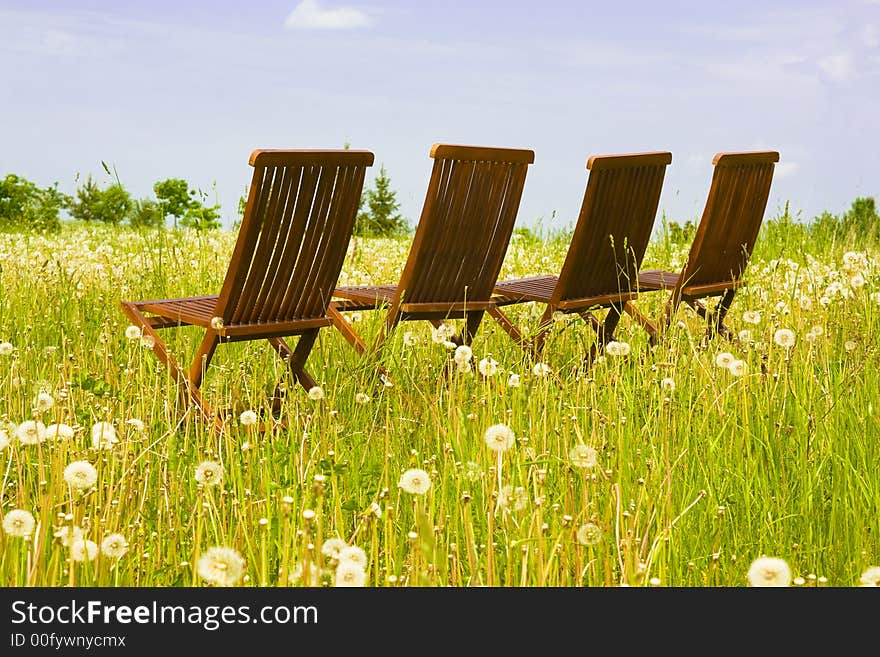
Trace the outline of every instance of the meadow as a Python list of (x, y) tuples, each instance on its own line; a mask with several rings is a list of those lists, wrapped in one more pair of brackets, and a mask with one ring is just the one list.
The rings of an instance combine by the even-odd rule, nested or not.
[[(143, 338), (118, 308), (120, 301), (217, 293), (236, 237), (233, 231), (158, 230), (67, 223), (58, 234), (0, 233), (0, 516), (0, 586), (623, 586), (704, 587), (770, 585), (847, 587), (880, 584), (880, 260), (876, 241), (824, 237), (776, 216), (765, 221), (753, 258), (727, 320), (738, 339), (705, 339), (702, 319), (683, 308), (661, 344), (651, 347), (643, 330), (624, 316), (614, 345), (587, 370), (580, 365), (594, 335), (580, 318), (559, 317), (540, 363), (528, 357), (487, 317), (468, 353), (457, 352), (425, 321), (399, 325), (380, 361), (392, 376), (388, 386), (377, 377), (375, 357), (359, 357), (333, 328), (323, 329), (307, 366), (320, 385), (308, 393), (288, 379), (283, 364), (265, 342), (222, 344), (203, 384), (209, 400), (227, 415), (218, 433), (182, 404), (176, 387)], [(339, 284), (397, 282), (411, 239), (353, 238)], [(521, 231), (511, 241), (501, 278), (558, 272), (567, 247), (567, 233)], [(664, 229), (653, 238), (643, 266), (678, 269), (691, 245), (686, 237)], [(174, 353), (189, 361), (200, 332), (184, 327), (163, 332)], [(526, 305), (508, 308), (523, 330), (533, 329), (543, 308)], [(350, 316), (358, 331), (371, 337), (385, 317), (381, 311)], [(268, 414), (268, 397), (280, 379), (288, 390), (279, 419)], [(661, 313), (666, 293), (643, 294), (636, 305), (653, 318)]]

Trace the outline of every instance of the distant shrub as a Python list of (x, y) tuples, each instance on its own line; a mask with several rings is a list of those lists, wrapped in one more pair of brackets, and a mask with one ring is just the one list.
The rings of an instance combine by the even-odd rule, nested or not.
[(128, 191), (118, 182), (113, 183), (102, 189), (89, 177), (77, 190), (75, 199), (69, 209), (70, 216), (76, 219), (88, 222), (98, 222), (107, 224), (118, 225), (127, 219), (134, 208), (134, 203)]
[(14, 174), (9, 174), (0, 181), (0, 229), (22, 229), (53, 232), (60, 229), (60, 212), (69, 205), (71, 198), (57, 190), (57, 183), (51, 187), (41, 188), (29, 180)]

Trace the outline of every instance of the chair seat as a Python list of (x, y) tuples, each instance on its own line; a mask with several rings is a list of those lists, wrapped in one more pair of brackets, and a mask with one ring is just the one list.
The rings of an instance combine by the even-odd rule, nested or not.
[(639, 273), (638, 282), (640, 290), (651, 290), (670, 289), (676, 286), (680, 277), (680, 273), (673, 272), (662, 270), (644, 270)]
[(146, 311), (161, 317), (203, 327), (210, 327), (211, 321), (215, 316), (216, 303), (220, 295), (145, 301), (137, 302), (137, 307), (142, 311)]
[(377, 286), (365, 285), (357, 286), (343, 286), (335, 288), (332, 296), (342, 298), (333, 300), (333, 306), (340, 311), (373, 309), (381, 307), (390, 303), (397, 289), (397, 285), (381, 285)]
[(555, 275), (543, 275), (503, 281), (497, 284), (494, 289), (495, 294), (499, 296), (494, 299), (498, 305), (503, 305), (525, 301), (549, 302), (559, 278)]

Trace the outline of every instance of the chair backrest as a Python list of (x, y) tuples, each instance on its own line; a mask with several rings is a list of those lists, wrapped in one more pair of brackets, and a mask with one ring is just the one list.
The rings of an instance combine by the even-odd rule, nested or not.
[(490, 300), (514, 227), (528, 166), (535, 160), (533, 150), (435, 144), (429, 154), (435, 160), (416, 233), (397, 288), (396, 300), (411, 303), (453, 302)]
[(736, 283), (745, 271), (760, 229), (769, 195), (775, 163), (779, 161), (779, 153), (774, 151), (719, 153), (713, 158), (714, 172), (704, 211), (687, 260), (681, 275), (681, 286), (708, 289), (729, 283)]
[(249, 159), (254, 171), (242, 223), (216, 308), (217, 313), (227, 325), (266, 323), (323, 317), (340, 273), (353, 229), (367, 167), (375, 161), (373, 153), (366, 151), (342, 150), (270, 150), (254, 150)]
[(567, 300), (596, 298), (636, 292), (638, 273), (653, 229), (666, 169), (673, 159), (670, 151), (644, 153), (592, 156), (586, 164), (590, 172), (577, 222), (552, 300), (556, 304)]

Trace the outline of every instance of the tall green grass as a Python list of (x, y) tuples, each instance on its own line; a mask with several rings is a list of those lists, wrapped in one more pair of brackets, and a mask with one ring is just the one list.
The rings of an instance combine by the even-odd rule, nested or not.
[[(582, 320), (565, 318), (555, 324), (543, 355), (551, 372), (538, 376), (531, 361), (487, 317), (474, 342), (472, 371), (458, 371), (449, 348), (435, 342), (428, 323), (399, 324), (381, 363), (391, 374), (392, 386), (381, 384), (373, 357), (360, 358), (333, 329), (324, 329), (307, 365), (325, 394), (316, 400), (287, 378), (283, 365), (264, 342), (221, 345), (202, 388), (229, 419), (217, 434), (181, 403), (176, 388), (149, 348), (128, 337), (119, 301), (219, 292), (235, 234), (68, 226), (57, 236), (0, 235), (0, 338), (14, 349), (0, 358), (1, 415), (8, 443), (0, 452), (0, 511), (27, 510), (37, 525), (26, 538), (0, 531), (0, 584), (50, 586), (331, 585), (337, 582), (332, 537), (364, 550), (367, 586), (744, 586), (750, 564), (763, 555), (785, 559), (796, 585), (856, 586), (863, 572), (880, 563), (880, 414), (880, 357), (880, 272), (876, 247), (806, 239), (803, 230), (768, 221), (727, 322), (743, 339), (705, 341), (701, 319), (682, 309), (666, 339), (652, 349), (641, 329), (624, 317), (616, 337), (630, 346), (627, 356), (605, 355), (587, 371), (580, 364), (594, 337)], [(408, 240), (354, 239), (339, 283), (396, 282), (408, 249)], [(567, 234), (514, 236), (502, 273), (502, 278), (558, 272), (567, 248)], [(105, 536), (120, 533), (130, 546), (123, 556), (76, 560), (60, 534), (65, 527), (100, 545)], [(28, 419), (73, 426), (74, 438), (23, 444), (15, 433)], [(645, 267), (680, 267), (690, 245), (659, 238), (649, 247)], [(62, 474), (69, 463), (84, 460), (96, 466), (98, 482), (82, 492), (70, 487)], [(188, 362), (201, 335), (194, 328), (165, 330), (171, 351)], [(197, 565), (213, 545), (233, 548), (243, 560), (224, 559), (226, 580)], [(484, 439), (487, 428), (507, 425), (517, 437), (508, 451), (492, 452)], [(397, 484), (410, 468), (425, 471), (431, 482), (425, 495), (409, 494)], [(90, 428), (99, 421), (111, 422), (119, 440), (108, 449), (94, 448)], [(361, 312), (350, 319), (367, 340), (381, 327), (383, 312)], [(222, 482), (210, 487), (196, 482), (196, 468), (208, 460), (222, 465)], [(268, 414), (268, 397), (280, 379), (289, 391), (278, 423)], [(543, 308), (525, 305), (508, 309), (525, 330), (533, 329)], [(643, 294), (637, 305), (652, 317), (661, 313), (666, 293)], [(715, 363), (722, 351), (745, 363), (741, 377)], [(779, 328), (793, 330), (796, 344), (788, 349), (773, 341)], [(498, 361), (497, 373), (483, 377), (476, 364), (485, 357)], [(595, 466), (576, 458), (584, 445), (595, 450)], [(238, 418), (251, 409), (261, 421), (244, 426)], [(41, 391), (55, 400), (49, 409), (35, 405)], [(755, 325), (742, 319), (746, 310), (761, 314)]]

